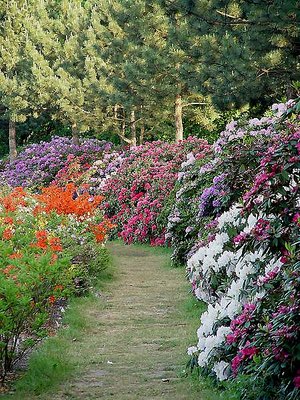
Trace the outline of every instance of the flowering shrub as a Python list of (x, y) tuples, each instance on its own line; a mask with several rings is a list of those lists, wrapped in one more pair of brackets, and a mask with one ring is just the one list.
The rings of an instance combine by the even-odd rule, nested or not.
[(70, 162), (73, 156), (80, 157), (80, 160), (83, 165), (88, 164), (99, 158), (104, 151), (108, 151), (111, 147), (110, 143), (100, 141), (93, 139), (88, 139), (83, 141), (80, 146), (74, 145), (71, 139), (60, 137), (53, 137), (50, 142), (41, 142), (38, 144), (33, 144), (27, 147), (20, 153), (15, 161), (11, 163), (7, 163), (4, 169), (1, 173), (0, 178), (3, 182), (8, 184), (13, 187), (19, 186), (26, 187), (36, 187), (48, 185), (54, 178), (58, 171), (62, 169), (65, 165), (66, 161)]
[(239, 123), (234, 121), (227, 125), (225, 130), (213, 146), (213, 152), (205, 161), (197, 159), (196, 153), (183, 164), (177, 182), (173, 208), (169, 216), (166, 236), (173, 249), (173, 254), (172, 258), (174, 263), (182, 263), (209, 239), (207, 234), (212, 226), (216, 223), (215, 219), (223, 212), (227, 210), (240, 199), (251, 183), (253, 178), (253, 172), (259, 165), (260, 161), (268, 147), (270, 142), (278, 137), (289, 129), (289, 123), (281, 121), (280, 117), (285, 106), (281, 104), (273, 107), (277, 113), (270, 116)]
[[(77, 192), (74, 185), (68, 185), (65, 189), (52, 186), (43, 190), (41, 195), (32, 195), (21, 188), (3, 191), (0, 196), (0, 355), (0, 379), (4, 382), (7, 373), (31, 346), (41, 337), (47, 334), (45, 324), (57, 299), (71, 294), (75, 289), (78, 279), (82, 279), (83, 273), (83, 267), (87, 271), (84, 277), (105, 267), (106, 261), (102, 246), (97, 248), (97, 243), (103, 244), (110, 228), (109, 222), (103, 219), (101, 212), (97, 206), (101, 200), (100, 196), (92, 198), (86, 194), (77, 194), (77, 198), (71, 195)], [(86, 255), (87, 246), (92, 247)]]
[(176, 182), (179, 167), (186, 156), (193, 148), (203, 155), (211, 148), (205, 140), (191, 138), (176, 145), (159, 142), (148, 143), (131, 149), (126, 153), (117, 159), (120, 165), (117, 173), (106, 179), (99, 192), (106, 198), (102, 205), (105, 214), (118, 228), (119, 236), (123, 238), (126, 243), (139, 242), (149, 242), (153, 245), (163, 245), (165, 241), (165, 221), (158, 221), (165, 203)]
[(270, 140), (266, 153), (259, 158), (260, 163), (253, 181), (243, 196), (240, 203), (233, 206), (218, 217), (210, 240), (196, 251), (188, 260), (188, 268), (195, 295), (208, 304), (208, 308), (201, 318), (201, 325), (198, 331), (198, 344), (189, 349), (189, 354), (196, 356), (202, 372), (216, 377), (221, 381), (244, 373), (250, 381), (255, 379), (256, 391), (253, 392), (253, 381), (240, 396), (245, 399), (257, 399), (257, 392), (263, 393), (265, 399), (295, 399), (299, 397), (299, 371), (300, 367), (299, 346), (299, 264), (300, 260), (299, 219), (300, 198), (299, 193), (300, 171), (300, 134), (296, 126), (289, 125), (289, 134), (277, 135), (274, 140)]

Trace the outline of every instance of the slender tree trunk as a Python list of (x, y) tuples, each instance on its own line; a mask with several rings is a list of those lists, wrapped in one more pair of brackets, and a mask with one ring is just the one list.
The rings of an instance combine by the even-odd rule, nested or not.
[(134, 146), (136, 146), (137, 142), (136, 137), (136, 124), (135, 111), (133, 110), (131, 111), (130, 122), (130, 136), (131, 144)]
[(14, 121), (10, 120), (9, 121), (9, 154), (10, 162), (12, 162), (16, 159), (17, 155), (16, 135), (16, 124)]
[(122, 114), (121, 131), (121, 139), (124, 145), (129, 144), (125, 141), (126, 129), (126, 114), (124, 109), (122, 109)]
[(80, 146), (79, 135), (79, 131), (76, 123), (73, 123), (71, 129), (72, 127), (72, 140), (73, 144), (78, 145), (76, 146)]
[(176, 96), (175, 107), (175, 122), (176, 134), (175, 139), (176, 143), (177, 143), (182, 140), (183, 140), (183, 130), (182, 111), (183, 108), (182, 103), (182, 98), (180, 94), (177, 94)]
[(142, 145), (144, 141), (145, 127), (144, 122), (142, 121), (140, 129), (139, 142), (140, 145)]
[(118, 110), (119, 108), (117, 104), (114, 106), (114, 117), (117, 122), (118, 119)]
[(141, 105), (140, 108), (140, 116), (141, 120), (140, 129), (139, 140), (139, 144), (142, 145), (144, 141), (145, 127), (143, 115), (143, 105)]

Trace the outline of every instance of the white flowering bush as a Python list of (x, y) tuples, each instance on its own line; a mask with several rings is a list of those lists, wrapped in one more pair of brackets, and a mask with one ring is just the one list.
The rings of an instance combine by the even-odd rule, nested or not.
[[(267, 141), (266, 151), (258, 159), (259, 163), (252, 175), (251, 181), (239, 200), (227, 210), (217, 215), (207, 228), (210, 230), (206, 241), (191, 254), (187, 262), (187, 270), (195, 296), (207, 304), (207, 310), (201, 315), (201, 324), (197, 332), (198, 343), (187, 350), (192, 359), (192, 365), (197, 364), (202, 374), (211, 376), (219, 381), (234, 380), (239, 376), (244, 376), (239, 393), (241, 399), (254, 400), (262, 398), (268, 400), (295, 400), (299, 398), (300, 378), (300, 316), (300, 196), (299, 192), (300, 176), (300, 127), (296, 124), (289, 124), (288, 130), (280, 131)], [(253, 151), (250, 145), (248, 152)]]

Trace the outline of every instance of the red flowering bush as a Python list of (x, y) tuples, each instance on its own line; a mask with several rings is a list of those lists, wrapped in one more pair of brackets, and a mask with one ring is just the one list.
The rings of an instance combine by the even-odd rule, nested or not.
[[(228, 352), (232, 356), (231, 367), (234, 374), (240, 373), (252, 376), (259, 384), (267, 399), (295, 399), (299, 398), (300, 342), (300, 228), (299, 221), (300, 197), (299, 189), (300, 181), (300, 132), (298, 131), (273, 143), (270, 147), (261, 161), (259, 170), (250, 189), (244, 196), (244, 213), (249, 213), (266, 216), (259, 219), (252, 230), (243, 239), (241, 244), (246, 252), (263, 250), (280, 259), (281, 265), (257, 277), (256, 286), (249, 290), (254, 298), (258, 287), (263, 294), (260, 300), (255, 304), (244, 306), (241, 314), (231, 321), (232, 333), (227, 336)], [(244, 398), (252, 399), (247, 389), (247, 398), (245, 393)]]
[(100, 191), (106, 199), (101, 206), (107, 216), (117, 227), (118, 234), (126, 243), (139, 242), (149, 242), (153, 245), (163, 245), (165, 241), (165, 231), (166, 221), (158, 220), (171, 191), (173, 190), (181, 163), (185, 160), (187, 154), (192, 151), (196, 151), (203, 156), (209, 151), (210, 147), (206, 141), (194, 138), (190, 138), (178, 144), (171, 144), (159, 142), (148, 143), (131, 149), (123, 158), (122, 163), (117, 172), (108, 179)]
[(43, 189), (41, 195), (33, 195), (20, 188), (0, 194), (0, 380), (4, 383), (7, 373), (24, 354), (39, 338), (47, 334), (45, 324), (57, 299), (68, 296), (76, 290), (76, 282), (97, 273), (106, 266), (107, 258), (104, 248), (96, 243), (103, 244), (111, 227), (111, 223), (103, 218), (98, 206), (102, 200), (101, 196), (92, 197), (86, 193), (77, 193), (75, 186), (71, 184), (64, 188), (53, 186)]

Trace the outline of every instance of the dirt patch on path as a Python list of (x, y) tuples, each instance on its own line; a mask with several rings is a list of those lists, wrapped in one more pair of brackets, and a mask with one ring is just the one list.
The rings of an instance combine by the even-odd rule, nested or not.
[(186, 348), (191, 339), (191, 329), (195, 333), (194, 328), (187, 322), (182, 304), (189, 296), (183, 270), (165, 267), (169, 256), (160, 251), (137, 246), (125, 246), (120, 243), (112, 243), (108, 246), (112, 252), (115, 262), (118, 267), (118, 279), (111, 283), (105, 293), (100, 295), (95, 307), (86, 310), (87, 326), (84, 337), (78, 342), (75, 337), (74, 345), (81, 356), (77, 376), (60, 387), (56, 394), (39, 396), (42, 400), (84, 399), (145, 400), (157, 399), (180, 400), (205, 399), (192, 388), (190, 380), (180, 377), (184, 367)]

